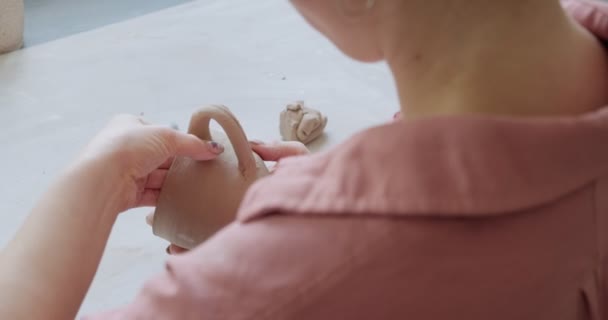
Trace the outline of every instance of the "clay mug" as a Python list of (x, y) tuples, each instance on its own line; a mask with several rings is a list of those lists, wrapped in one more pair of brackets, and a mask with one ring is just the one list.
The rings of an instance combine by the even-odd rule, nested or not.
[(23, 0), (0, 0), (0, 54), (9, 52), (21, 48), (23, 44), (24, 22), (24, 4)]
[[(190, 249), (203, 242), (221, 228), (234, 220), (241, 201), (248, 187), (259, 178), (268, 175), (268, 171), (262, 159), (252, 151), (247, 138), (238, 121), (225, 106), (211, 106), (200, 109), (192, 116), (188, 132), (204, 140), (212, 140), (222, 144), (225, 150), (217, 159), (206, 161), (198, 161), (186, 158), (176, 158), (168, 173), (160, 194), (153, 221), (153, 233), (180, 247)], [(215, 121), (224, 129), (225, 134), (210, 131), (210, 119)]]

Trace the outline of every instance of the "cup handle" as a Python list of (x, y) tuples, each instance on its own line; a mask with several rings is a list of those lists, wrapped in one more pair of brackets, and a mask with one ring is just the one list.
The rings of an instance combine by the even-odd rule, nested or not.
[(237, 157), (239, 169), (244, 177), (254, 179), (257, 177), (257, 166), (248, 140), (240, 124), (236, 118), (229, 110), (226, 106), (220, 105), (210, 105), (198, 110), (192, 117), (190, 123), (188, 132), (198, 137), (203, 140), (212, 140), (210, 129), (210, 120), (216, 121), (224, 130), (233, 147)]

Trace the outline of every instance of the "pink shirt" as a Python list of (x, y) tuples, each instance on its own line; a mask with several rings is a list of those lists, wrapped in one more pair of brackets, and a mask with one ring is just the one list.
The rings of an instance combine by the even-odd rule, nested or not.
[(116, 311), (86, 319), (305, 319), (389, 320), (394, 319), (531, 319), (608, 319), (607, 303), (608, 203), (608, 109), (578, 117), (525, 119), (473, 116), (451, 116), (396, 122), (367, 130), (327, 152), (282, 160), (274, 174), (254, 185), (248, 193), (236, 221), (190, 253), (169, 258), (165, 272), (150, 280), (131, 304)]

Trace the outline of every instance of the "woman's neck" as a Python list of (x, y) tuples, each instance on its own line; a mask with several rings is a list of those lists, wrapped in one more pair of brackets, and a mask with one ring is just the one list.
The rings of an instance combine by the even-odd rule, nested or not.
[[(421, 12), (420, 8), (406, 19), (383, 22), (386, 36), (380, 40), (398, 87), (403, 113), (407, 118), (443, 114), (479, 113), (528, 116), (576, 114), (595, 109), (608, 102), (608, 67), (602, 46), (589, 34), (569, 19), (555, 0), (520, 0), (498, 1), (476, 0), (459, 1), (449, 0), (436, 0), (424, 8), (428, 12)], [(402, 4), (399, 10), (415, 10)], [(433, 27), (429, 28), (429, 21), (433, 21)]]

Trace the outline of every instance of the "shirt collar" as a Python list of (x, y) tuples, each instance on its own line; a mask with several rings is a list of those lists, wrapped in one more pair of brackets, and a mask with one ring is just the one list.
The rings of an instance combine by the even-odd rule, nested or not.
[(526, 118), (480, 116), (446, 116), (407, 121), (400, 121), (369, 129), (328, 151), (313, 155), (285, 159), (279, 163), (273, 175), (262, 179), (252, 186), (245, 198), (238, 217), (245, 220), (277, 211), (297, 213), (382, 215), (426, 215), (469, 216), (495, 215), (529, 208), (551, 202), (588, 184), (608, 173), (608, 108), (576, 117)]

